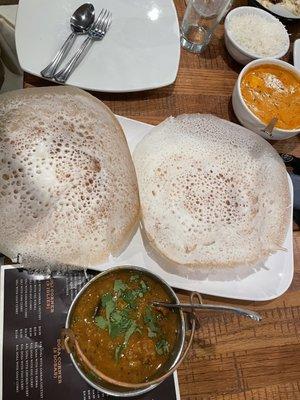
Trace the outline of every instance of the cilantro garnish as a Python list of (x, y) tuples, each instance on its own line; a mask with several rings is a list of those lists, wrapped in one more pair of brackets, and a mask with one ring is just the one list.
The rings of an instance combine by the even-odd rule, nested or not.
[[(144, 293), (149, 289), (145, 282), (141, 281), (138, 288), (129, 289), (128, 285), (121, 280), (118, 279), (114, 281), (113, 289), (113, 293), (106, 293), (101, 298), (101, 304), (104, 311), (105, 309), (105, 317), (102, 315), (94, 317), (95, 322), (99, 328), (104, 330), (108, 329), (109, 334), (113, 339), (119, 336), (124, 335), (123, 343), (119, 345), (115, 348), (115, 360), (119, 361), (120, 357), (127, 346), (130, 338), (135, 332), (141, 332), (135, 320), (132, 319), (129, 314), (130, 310), (136, 307), (136, 302), (139, 297), (143, 297)], [(120, 298), (124, 300), (128, 307), (121, 309), (117, 309), (118, 301)]]
[(102, 296), (101, 301), (102, 307), (105, 308), (105, 313), (109, 332), (110, 334), (111, 330), (110, 316), (114, 310), (116, 305), (115, 306), (115, 301), (111, 293), (107, 293)]
[(140, 284), (141, 290), (144, 295), (149, 289), (148, 285), (142, 280), (141, 279)]
[(126, 347), (131, 336), (134, 332), (139, 331), (140, 333), (138, 326), (135, 321), (131, 321), (131, 323), (126, 332), (125, 335), (124, 343), (125, 347)]
[[(162, 356), (170, 353), (170, 344), (167, 340), (163, 325), (161, 325), (161, 319), (166, 318), (153, 307), (145, 304), (148, 299), (147, 293), (151, 290), (151, 284), (149, 279), (145, 278), (140, 274), (131, 274), (125, 279), (115, 279), (111, 285), (111, 291), (100, 296), (100, 301), (93, 315), (94, 322), (99, 329), (106, 331), (111, 340), (111, 345), (114, 347), (112, 356), (117, 364), (126, 354), (126, 349), (130, 343), (133, 347), (135, 336), (131, 341), (131, 337), (136, 333), (147, 335), (155, 346), (155, 351), (157, 355)], [(134, 350), (143, 351), (143, 347)], [(142, 340), (141, 345), (144, 345)], [(136, 345), (140, 346), (138, 342)]]
[(148, 327), (147, 328), (148, 332), (148, 336), (149, 338), (153, 338), (157, 336), (157, 333), (153, 331)]
[(107, 303), (113, 300), (113, 297), (111, 293), (107, 293), (103, 295), (101, 299), (101, 303), (103, 308), (105, 308)]
[(126, 290), (127, 289), (127, 285), (121, 280), (117, 279), (116, 281), (115, 279), (114, 286), (114, 291), (118, 293), (118, 294)]
[(115, 361), (118, 362), (122, 354), (122, 352), (124, 348), (124, 344), (123, 343), (119, 345), (115, 348)]
[(122, 292), (122, 299), (127, 303), (128, 307), (132, 308), (132, 309), (136, 308), (136, 301), (138, 298), (142, 298), (144, 295), (149, 289), (148, 285), (142, 280), (141, 280), (138, 287), (134, 289), (126, 289), (126, 290)]
[(159, 331), (160, 330), (158, 325), (157, 322), (156, 316), (153, 314), (149, 306), (146, 310), (145, 316), (144, 317), (144, 321), (147, 326), (148, 330), (148, 337), (152, 338), (157, 336), (157, 334)]
[(135, 275), (131, 275), (130, 280), (130, 282), (138, 282), (138, 281), (140, 277), (138, 274), (133, 274)]
[(126, 332), (131, 322), (127, 311), (125, 310), (116, 310), (111, 314), (110, 321), (110, 334), (112, 338), (114, 338)]
[(102, 329), (106, 329), (108, 326), (108, 322), (105, 318), (101, 316), (97, 316), (96, 318), (95, 316), (95, 321), (99, 328)]
[(159, 355), (168, 354), (169, 352), (169, 348), (170, 346), (167, 340), (166, 339), (162, 339), (158, 341), (155, 346), (156, 350), (156, 351)]
[(115, 352), (115, 360), (118, 362), (122, 354), (123, 350), (127, 347), (129, 340), (133, 333), (137, 332), (141, 332), (137, 325), (135, 321), (130, 320), (130, 324), (125, 334), (124, 341), (124, 342), (116, 347)]
[(136, 300), (138, 297), (138, 292), (136, 292), (136, 290), (132, 289), (134, 290), (126, 289), (122, 294), (122, 299), (127, 303), (128, 307), (132, 308), (132, 309), (136, 308)]

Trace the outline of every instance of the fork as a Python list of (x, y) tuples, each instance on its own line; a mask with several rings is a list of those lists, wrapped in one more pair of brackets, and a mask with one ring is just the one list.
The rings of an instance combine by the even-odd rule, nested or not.
[(94, 42), (95, 41), (99, 41), (103, 39), (110, 27), (112, 20), (112, 13), (106, 9), (102, 9), (98, 17), (92, 26), (88, 33), (88, 36), (65, 67), (55, 74), (54, 77), (55, 80), (60, 83), (65, 83), (74, 70), (75, 70), (89, 50)]

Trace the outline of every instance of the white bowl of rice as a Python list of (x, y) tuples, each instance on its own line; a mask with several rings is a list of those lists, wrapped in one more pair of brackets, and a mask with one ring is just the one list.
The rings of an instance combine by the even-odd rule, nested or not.
[(243, 7), (238, 7), (229, 12), (225, 20), (225, 45), (230, 55), (240, 64), (245, 65), (251, 61), (262, 58), (274, 58), (278, 59), (283, 57), (288, 51), (290, 44), (289, 36), (287, 31), (283, 24), (275, 17), (266, 11), (253, 7), (245, 6)]

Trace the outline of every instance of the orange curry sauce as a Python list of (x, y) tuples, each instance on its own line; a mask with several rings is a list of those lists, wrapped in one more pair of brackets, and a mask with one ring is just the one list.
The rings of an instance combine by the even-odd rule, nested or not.
[(253, 68), (248, 70), (243, 77), (241, 83), (241, 92), (245, 102), (249, 108), (263, 123), (267, 124), (275, 117), (279, 118), (276, 127), (287, 130), (297, 129), (300, 128), (300, 79), (293, 73), (277, 65), (265, 64)]

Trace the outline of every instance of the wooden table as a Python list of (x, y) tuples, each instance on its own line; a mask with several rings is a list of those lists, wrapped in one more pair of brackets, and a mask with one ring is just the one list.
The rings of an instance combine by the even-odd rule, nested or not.
[[(252, 302), (232, 301), (204, 296), (210, 302), (223, 301), (228, 304), (236, 304), (246, 306), (260, 312), (263, 318), (262, 322), (258, 324), (236, 316), (209, 313), (203, 314), (202, 325), (188, 358), (179, 370), (180, 389), (182, 400), (300, 400), (300, 232), (295, 224), (294, 241), (295, 273), (292, 285), (286, 293), (276, 300), (256, 303)], [(223, 118), (237, 122), (232, 109), (231, 100), (232, 89), (241, 67), (230, 58), (223, 44), (223, 25), (217, 29), (213, 42), (203, 54), (197, 55), (182, 51), (178, 77), (173, 85), (161, 89), (136, 93), (118, 94), (92, 93), (103, 101), (117, 114), (156, 125), (170, 115), (177, 115), (183, 113), (211, 113)], [(277, 150), (300, 156), (300, 137), (273, 143)], [(48, 82), (30, 75), (25, 75), (25, 86), (46, 86)], [(300, 26), (295, 24), (288, 27), (292, 41), (300, 35)], [(175, 0), (180, 20), (185, 8), (185, 0)], [(15, 0), (0, 0), (0, 4), (15, 3)], [(238, 5), (246, 4), (246, 1), (236, 1)], [(187, 294), (181, 293), (183, 299), (187, 298)]]

